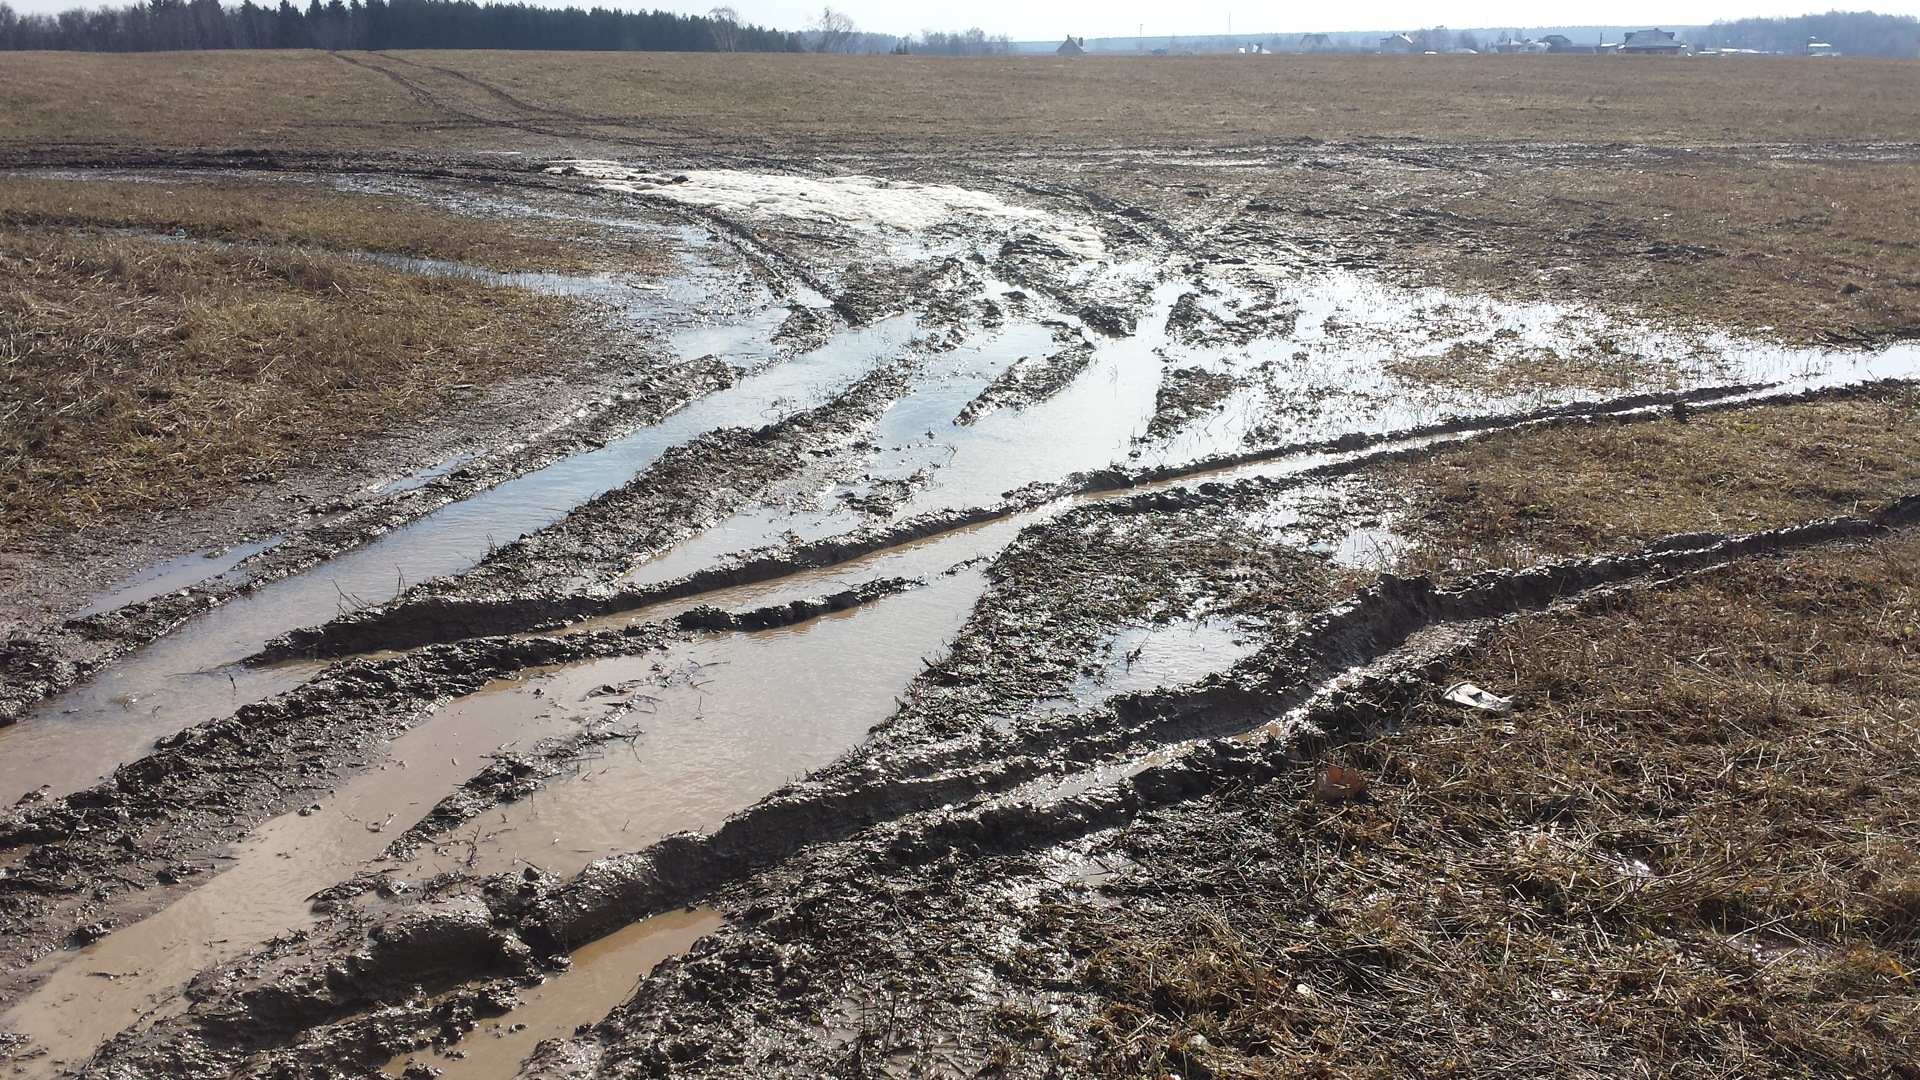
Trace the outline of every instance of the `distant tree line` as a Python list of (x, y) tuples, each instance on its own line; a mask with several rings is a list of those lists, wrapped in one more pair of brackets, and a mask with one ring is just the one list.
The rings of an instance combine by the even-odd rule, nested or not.
[(799, 51), (807, 47), (799, 35), (740, 24), (731, 8), (717, 8), (706, 16), (604, 9), (549, 8), (523, 3), (479, 3), (463, 0), (309, 0), (304, 8), (286, 0), (271, 8), (248, 0), (228, 8), (218, 0), (149, 0), (145, 4), (122, 8), (74, 9), (53, 16), (19, 15), (0, 1), (0, 50), (30, 49), (121, 52), (247, 48), (636, 50), (657, 51)]
[(1777, 18), (1752, 18), (1715, 23), (1690, 33), (1689, 40), (1698, 47), (1752, 49), (1764, 52), (1792, 53), (1802, 51), (1810, 41), (1820, 41), (1845, 56), (1915, 57), (1920, 47), (1920, 19), (1910, 16), (1831, 11), (1825, 14)]
[(989, 35), (977, 27), (962, 32), (946, 32), (925, 30), (916, 38), (903, 38), (895, 51), (910, 54), (973, 56), (1010, 54), (1015, 51), (1011, 38), (1005, 35)]

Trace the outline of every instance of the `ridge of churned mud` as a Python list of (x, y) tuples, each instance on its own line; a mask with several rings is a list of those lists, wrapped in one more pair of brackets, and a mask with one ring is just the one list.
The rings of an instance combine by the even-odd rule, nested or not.
[(1032, 851), (1125, 822), (1150, 809), (1276, 774), (1329, 738), (1362, 726), (1394, 701), (1422, 692), (1428, 676), (1489, 625), (1530, 612), (1588, 603), (1619, 589), (1654, 587), (1745, 560), (1886, 535), (1920, 522), (1920, 496), (1907, 496), (1872, 518), (1835, 518), (1745, 535), (1681, 534), (1635, 553), (1553, 563), (1520, 572), (1490, 572), (1453, 586), (1389, 575), (1243, 663), (1193, 689), (1121, 697), (1100, 715), (1006, 736), (990, 729), (954, 742), (876, 742), (735, 816), (712, 835), (683, 834), (560, 879), (537, 871), (436, 882), (420, 901), (344, 910), (315, 933), (277, 942), (199, 979), (187, 1014), (120, 1037), (96, 1056), (95, 1067), (135, 1074), (162, 1067), (211, 1076), (244, 1060), (276, 1069), (311, 1068), (323, 1059), (338, 1075), (376, 1067), (394, 1055), (510, 1007), (513, 984), (537, 980), (569, 950), (631, 922), (712, 895), (805, 849), (855, 840), (865, 856), (895, 866), (937, 861), (951, 851)]
[[(289, 631), (268, 643), (254, 662), (397, 650), (491, 634), (552, 632), (582, 620), (611, 616), (730, 587), (774, 581), (809, 570), (822, 569), (968, 527), (1009, 518), (1077, 497), (1140, 498), (1163, 510), (1208, 499), (1198, 491), (1207, 475), (1291, 458), (1338, 457), (1267, 481), (1271, 490), (1349, 475), (1388, 459), (1414, 459), (1437, 452), (1437, 439), (1546, 425), (1655, 419), (1677, 406), (1701, 410), (1748, 408), (1759, 402), (1807, 401), (1867, 395), (1886, 388), (1877, 383), (1772, 393), (1765, 386), (1744, 384), (1625, 396), (1601, 402), (1554, 406), (1515, 415), (1456, 417), (1440, 423), (1385, 433), (1355, 433), (1336, 439), (1213, 456), (1182, 465), (1132, 469), (1110, 468), (1008, 493), (1001, 502), (923, 514), (897, 523), (866, 526), (827, 539), (747, 552), (675, 580), (654, 584), (597, 583), (565, 591), (496, 589), (467, 575), (416, 588), (393, 602), (352, 611), (322, 625)], [(634, 500), (644, 499), (654, 481), (645, 473), (628, 486)], [(1133, 490), (1184, 481), (1181, 486), (1135, 495)], [(503, 562), (519, 558), (503, 549)], [(530, 537), (528, 547), (545, 544)]]
[[(63, 945), (88, 942), (153, 909), (173, 889), (217, 870), (217, 853), (263, 821), (305, 805), (348, 773), (381, 757), (394, 736), (445, 703), (530, 668), (642, 653), (660, 648), (676, 631), (723, 632), (793, 625), (890, 596), (916, 583), (892, 578), (831, 594), (741, 613), (696, 609), (672, 624), (656, 623), (556, 637), (495, 637), (425, 648), (394, 658), (344, 660), (293, 691), (161, 739), (154, 753), (123, 766), (97, 787), (55, 799), (26, 799), (0, 822), (0, 852), (16, 854), (0, 881), (0, 918), (17, 987), (20, 966)], [(483, 782), (466, 792), (465, 810), (474, 812), (526, 789)], [(556, 757), (582, 745), (578, 740), (553, 747)]]

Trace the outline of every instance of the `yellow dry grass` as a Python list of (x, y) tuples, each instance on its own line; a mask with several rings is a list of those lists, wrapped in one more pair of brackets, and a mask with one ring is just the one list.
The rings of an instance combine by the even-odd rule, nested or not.
[(1920, 139), (1920, 64), (1903, 61), (1808, 62), (1793, 58), (1641, 60), (1612, 57), (1055, 57), (976, 58), (721, 54), (470, 52), (326, 55), (317, 53), (234, 52), (214, 54), (11, 54), (0, 78), (0, 146), (309, 147), (336, 149), (514, 145), (586, 139), (808, 141), (855, 145), (1240, 143), (1301, 138), (1344, 140), (1373, 137), (1478, 142), (1577, 141), (1669, 144)]
[(43, 227), (0, 229), (0, 548), (13, 548), (21, 539), (100, 525), (121, 513), (188, 507), (233, 482), (350, 451), (356, 438), (444, 409), (460, 384), (480, 384), (541, 364), (548, 340), (570, 325), (571, 308), (561, 301), (463, 279), (415, 276), (335, 255), (272, 249), (235, 248)]
[[(1685, 159), (1670, 156), (1651, 161), (1530, 170), (1447, 193), (1400, 191), (1382, 200), (1402, 207), (1437, 206), (1465, 220), (1460, 229), (1422, 254), (1437, 276), (1448, 283), (1540, 298), (1576, 295), (1604, 305), (1629, 304), (1654, 320), (1680, 327), (1715, 325), (1789, 340), (1920, 332), (1920, 172), (1911, 161), (1771, 159), (1764, 157)], [(1408, 246), (1417, 250), (1423, 239), (1411, 235)]]
[(1525, 566), (1545, 558), (1638, 548), (1666, 535), (1703, 531), (1745, 533), (1834, 515), (1867, 515), (1900, 496), (1920, 492), (1920, 392), (1902, 389), (1862, 397), (1697, 414), (1684, 423), (1671, 418), (1624, 424), (1609, 422), (1493, 434), (1446, 450), (1425, 461), (1387, 465), (1375, 475), (1385, 489), (1407, 493), (1404, 530), (1416, 541), (1405, 567), (1438, 570)]
[(1523, 702), (1513, 717), (1470, 716), (1432, 696), (1399, 719), (1400, 732), (1332, 751), (1372, 780), (1365, 800), (1328, 806), (1312, 800), (1310, 768), (1261, 790), (1231, 792), (1128, 843), (1145, 902), (1057, 909), (1034, 931), (1088, 956), (1083, 981), (1106, 999), (1094, 1036), (1100, 1075), (1247, 1078), (1318, 1076), (1920, 1076), (1911, 1048), (1920, 1043), (1920, 852), (1913, 827), (1920, 736), (1914, 651), (1920, 644), (1920, 542), (1907, 538), (1727, 570), (1674, 589), (1617, 596), (1596, 612), (1559, 614), (1503, 627), (1441, 678), (1464, 678)]
[(665, 254), (658, 245), (631, 238), (613, 240), (600, 231), (549, 219), (506, 220), (451, 212), (416, 199), (342, 191), (314, 180), (255, 181), (174, 176), (152, 182), (89, 180), (16, 175), (0, 177), (0, 227), (108, 228), (173, 233), (197, 239), (300, 246), (440, 259), (501, 271), (579, 272), (618, 267), (623, 273), (650, 276), (664, 269)]

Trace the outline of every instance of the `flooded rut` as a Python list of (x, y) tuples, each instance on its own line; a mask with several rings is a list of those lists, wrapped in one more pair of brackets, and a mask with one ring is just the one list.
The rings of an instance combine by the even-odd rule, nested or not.
[(417, 862), (396, 869), (413, 877), (454, 870), (485, 874), (531, 867), (566, 876), (596, 859), (642, 848), (663, 836), (685, 830), (708, 832), (770, 791), (832, 761), (890, 714), (909, 683), (961, 625), (985, 583), (978, 570), (962, 570), (856, 610), (828, 615), (796, 627), (702, 639), (630, 659), (605, 660), (536, 678), (495, 705), (536, 716), (548, 700), (590, 703), (616, 716), (633, 737), (607, 744), (531, 797), (488, 813), (455, 835), (442, 837)]
[(572, 952), (567, 970), (519, 996), (522, 1003), (505, 1016), (482, 1024), (445, 1053), (410, 1052), (393, 1059), (384, 1071), (399, 1077), (411, 1063), (425, 1064), (450, 1080), (512, 1080), (538, 1042), (574, 1035), (578, 1026), (595, 1023), (628, 997), (659, 962), (685, 951), (694, 942), (726, 924), (719, 912), (694, 909), (651, 916)]
[[(995, 566), (1029, 529), (1095, 504), (1282, 478), (1572, 410), (1657, 409), (1688, 393), (1736, 400), (1920, 375), (1920, 347), (1854, 353), (1780, 349), (1712, 334), (1682, 336), (1559, 305), (1519, 305), (1386, 285), (1349, 272), (1181, 267), (1120, 246), (1093, 221), (951, 186), (701, 171), (684, 178), (577, 160), (547, 171), (596, 183), (606, 196), (663, 201), (748, 231), (771, 222), (830, 230), (846, 295), (832, 300), (797, 284), (717, 315), (690, 285), (654, 306), (611, 277), (515, 284), (619, 299), (620, 318), (645, 321), (686, 361), (717, 354), (736, 377), (656, 422), (423, 515), (316, 567), (236, 596), (0, 729), (0, 799), (79, 793), (172, 734), (355, 665), (410, 656), (244, 663), (288, 631), (466, 601), (483, 614), (588, 591), (636, 597), (627, 609), (580, 618), (462, 623), (428, 647), (635, 632), (629, 643), (564, 663), (540, 664), (436, 700), (387, 742), (306, 798), (150, 889), (142, 914), (44, 956), (27, 974), (40, 983), (0, 1015), (20, 1044), (16, 1076), (70, 1075), (116, 1034), (183, 1023), (195, 976), (352, 913), (494, 874), (569, 880), (683, 833), (714, 835), (780, 789), (844, 759), (891, 719), (995, 586)], [(511, 544), (536, 552), (602, 498), (644, 482), (676, 451), (729, 428), (758, 448), (777, 426), (875, 386), (884, 391), (843, 433), (797, 441), (749, 481), (717, 469), (710, 484), (737, 496), (715, 517), (677, 522), (679, 539), (652, 550), (611, 550), (538, 596), (460, 593)], [(387, 1062), (387, 1073), (428, 1066), (450, 1077), (512, 1077), (537, 1044), (605, 1018), (656, 964), (724, 925), (717, 910), (654, 913), (570, 952), (570, 964), (438, 1053), (418, 1045)], [(1207, 686), (1271, 646), (1278, 626), (1199, 610), (1103, 628), (1080, 670), (995, 724), (1093, 713), (1124, 696)], [(1297, 505), (1275, 495), (1242, 522), (1271, 542), (1359, 574), (1391, 568), (1404, 547), (1393, 522), (1356, 508), (1309, 544)], [(265, 545), (173, 561), (105, 593), (84, 615), (151, 598), (217, 574), (242, 575)], [(855, 310), (854, 266), (940, 267), (962, 286), (920, 285), (872, 319)], [(1071, 796), (1172, 760), (1158, 749), (1032, 784)], [(1543, 360), (1598, 365), (1605, 377), (1527, 383), (1486, 377)], [(833, 324), (801, 348), (781, 341), (798, 313)], [(387, 490), (421, 486), (462, 466), (465, 458), (427, 464)], [(922, 521), (936, 525), (862, 547), (852, 540)], [(756, 557), (774, 568), (731, 580), (720, 573)], [(1473, 379), (1434, 377), (1434, 365), (1475, 366)], [(881, 583), (884, 594), (806, 608)], [(757, 611), (762, 629), (724, 628)], [(717, 584), (672, 590), (707, 573)]]
[(826, 348), (768, 368), (627, 437), (458, 502), (300, 575), (270, 584), (208, 612), (94, 678), (36, 708), (23, 723), (0, 730), (0, 798), (9, 801), (44, 786), (57, 796), (94, 782), (120, 762), (139, 755), (154, 738), (298, 684), (318, 669), (312, 665), (245, 667), (239, 664), (279, 633), (390, 599), (412, 583), (461, 570), (479, 561), (491, 548), (554, 522), (582, 503), (631, 479), (667, 451), (718, 427), (756, 427), (842, 389), (896, 349), (911, 331), (910, 320), (898, 320), (846, 335)]

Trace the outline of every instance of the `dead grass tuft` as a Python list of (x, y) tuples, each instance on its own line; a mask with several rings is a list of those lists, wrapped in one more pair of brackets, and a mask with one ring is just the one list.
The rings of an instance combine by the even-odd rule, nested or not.
[(1130, 831), (1120, 844), (1140, 865), (1128, 878), (1140, 895), (1113, 906), (1051, 912), (1104, 1002), (1094, 1034), (1105, 1075), (1217, 1077), (1465, 1075), (1920, 1076), (1911, 1048), (1920, 1044), (1920, 845), (1912, 808), (1920, 803), (1920, 667), (1920, 541), (1904, 538), (1723, 571), (1675, 589), (1618, 596), (1599, 611), (1546, 616), (1499, 629), (1452, 673), (1522, 701), (1514, 717), (1467, 715), (1435, 698), (1412, 708), (1400, 731), (1336, 752), (1374, 778), (1369, 800), (1329, 807), (1310, 798), (1308, 770), (1259, 792), (1244, 792)]
[(348, 451), (356, 439), (447, 406), (462, 388), (538, 366), (546, 340), (571, 324), (566, 302), (462, 279), (416, 276), (329, 254), (228, 247), (37, 227), (0, 230), (0, 502), (0, 548), (24, 538), (98, 526), (121, 514), (191, 505), (220, 483), (271, 478), (271, 471)]
[(1451, 447), (1426, 460), (1388, 465), (1377, 473), (1382, 488), (1410, 493), (1402, 527), (1417, 542), (1402, 564), (1406, 570), (1441, 572), (1530, 565), (1544, 558), (1637, 548), (1667, 535), (1703, 531), (1743, 533), (1837, 515), (1865, 515), (1920, 486), (1920, 392), (1909, 388), (1860, 397), (1695, 414), (1686, 423), (1672, 418), (1623, 424), (1610, 422), (1494, 434)]

